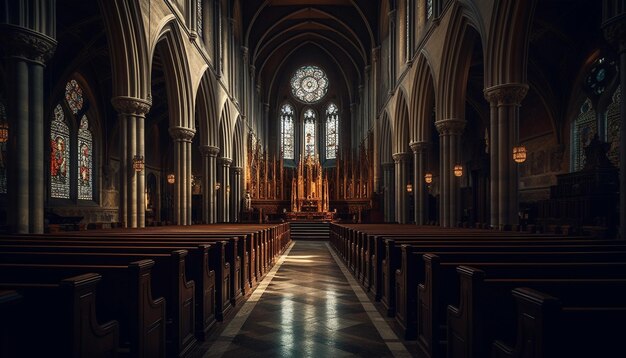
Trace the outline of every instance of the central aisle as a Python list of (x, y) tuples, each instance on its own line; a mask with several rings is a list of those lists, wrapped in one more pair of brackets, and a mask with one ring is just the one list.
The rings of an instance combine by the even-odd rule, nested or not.
[[(410, 356), (369, 301), (365, 302), (366, 311), (362, 302), (367, 299), (359, 288), (359, 298), (348, 280), (329, 251), (330, 247), (324, 241), (296, 241), (277, 271), (273, 269), (207, 352), (205, 357), (219, 356), (232, 357), (324, 357), (363, 356), (373, 357)], [(378, 328), (373, 324), (372, 319), (377, 321)]]

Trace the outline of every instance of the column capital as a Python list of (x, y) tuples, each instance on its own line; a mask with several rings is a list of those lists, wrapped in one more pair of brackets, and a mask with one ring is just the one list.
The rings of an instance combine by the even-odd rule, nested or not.
[(11, 57), (20, 57), (32, 61), (38, 62), (43, 64), (52, 57), (56, 48), (57, 41), (53, 38), (36, 31), (31, 30), (23, 27), (5, 24), (0, 32), (0, 38), (8, 49), (8, 55)]
[(220, 157), (222, 158), (219, 158), (219, 162), (225, 167), (230, 167), (230, 166), (232, 163), (232, 159), (224, 157)]
[(133, 97), (123, 96), (119, 96), (111, 98), (111, 103), (118, 113), (128, 115), (135, 115), (139, 116), (144, 115), (150, 110), (152, 103), (148, 100)]
[(466, 124), (466, 120), (456, 119), (443, 119), (445, 120), (435, 121), (435, 125), (440, 135), (458, 135), (462, 133), (464, 129)]
[(199, 147), (200, 151), (203, 156), (215, 157), (219, 154), (220, 150), (220, 148), (218, 147), (207, 145), (203, 145)]
[(176, 126), (174, 127), (170, 127), (168, 130), (170, 134), (170, 135), (175, 141), (186, 142), (191, 142), (195, 134), (195, 130), (194, 130), (190, 128)]
[(499, 106), (504, 105), (519, 105), (526, 95), (529, 87), (527, 84), (519, 83), (512, 83), (506, 84), (497, 85), (484, 89), (484, 97), (491, 103)]
[(421, 141), (415, 141), (417, 142), (412, 142), (410, 143), (410, 147), (414, 153), (424, 152), (425, 151), (429, 149), (430, 145), (430, 143), (429, 142)]
[(241, 174), (243, 170), (243, 168), (239, 166), (234, 166), (236, 167), (232, 167), (230, 168), (234, 171), (235, 175), (241, 175)]
[(400, 152), (392, 155), (392, 157), (395, 163), (400, 163), (408, 159), (409, 159), (409, 154), (406, 152)]
[(622, 13), (618, 15), (610, 18), (602, 23), (602, 27), (604, 34), (605, 39), (620, 53), (626, 51), (626, 15)]

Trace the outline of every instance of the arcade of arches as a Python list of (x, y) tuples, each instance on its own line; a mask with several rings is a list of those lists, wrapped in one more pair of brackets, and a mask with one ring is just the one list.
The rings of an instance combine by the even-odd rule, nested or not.
[[(140, 227), (156, 225), (278, 220), (289, 210), (297, 164), (309, 156), (320, 163), (329, 194), (329, 209), (336, 219), (364, 222), (389, 222), (514, 229), (524, 225), (600, 227), (617, 237), (619, 222), (624, 223), (625, 191), (618, 200), (617, 168), (623, 165), (621, 84), (622, 24), (617, 18), (621, 2), (502, 1), (288, 1), (167, 0), (163, 1), (67, 1), (51, 5), (41, 0), (17, 1), (4, 0), (1, 32), (3, 40), (0, 97), (1, 134), (0, 193), (2, 227), (13, 233), (42, 233), (71, 218), (87, 227)], [(609, 169), (601, 192), (591, 193), (580, 188), (589, 177), (580, 172)], [(513, 148), (522, 148), (525, 161), (518, 163), (513, 159)]]

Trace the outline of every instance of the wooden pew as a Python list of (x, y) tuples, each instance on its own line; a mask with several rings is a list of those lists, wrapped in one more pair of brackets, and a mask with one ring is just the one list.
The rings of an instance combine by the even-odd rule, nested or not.
[[(102, 276), (102, 281), (98, 286), (99, 298), (97, 302), (99, 312), (107, 319), (116, 319), (120, 324), (120, 352), (125, 352), (132, 357), (165, 357), (165, 330), (166, 326), (165, 305), (165, 300), (161, 298), (153, 299), (151, 284), (151, 270), (154, 265), (154, 260), (142, 260), (125, 266), (89, 265), (20, 264), (0, 264), (1, 281), (10, 287), (23, 287), (29, 284), (56, 283), (66, 277), (87, 272), (96, 272)], [(25, 305), (28, 310), (31, 305)]]
[(3, 317), (0, 321), (0, 357), (13, 357), (18, 355), (19, 347), (16, 342), (19, 336), (16, 328), (16, 324), (19, 315), (18, 312), (21, 307), (21, 303), (24, 297), (14, 290), (0, 290), (0, 317)]
[(7, 263), (44, 264), (111, 265), (123, 265), (129, 262), (145, 259), (151, 259), (156, 262), (152, 273), (154, 279), (153, 287), (157, 295), (165, 296), (168, 326), (166, 332), (168, 355), (184, 355), (190, 352), (196, 344), (195, 334), (195, 317), (194, 313), (195, 283), (186, 279), (185, 258), (187, 254), (187, 250), (175, 250), (168, 254), (152, 253), (114, 253), (82, 252), (18, 252), (0, 251), (0, 260)]
[[(487, 355), (496, 336), (506, 335), (506, 339), (511, 339), (512, 331), (507, 331), (507, 322), (515, 321), (515, 308), (510, 291), (518, 286), (529, 287), (559, 298), (568, 307), (593, 307), (614, 308), (610, 314), (618, 314), (626, 309), (626, 278), (579, 278), (575, 275), (565, 278), (561, 277), (553, 278), (549, 275), (526, 278), (524, 269), (518, 274), (509, 272), (501, 275), (467, 266), (459, 266), (457, 270), (459, 274), (460, 286), (459, 306), (452, 305), (448, 306), (448, 323), (447, 327), (448, 347), (448, 357), (483, 357)], [(600, 341), (594, 340), (594, 342), (577, 342), (573, 351), (585, 355), (593, 351), (593, 346), (604, 344), (604, 340)], [(590, 318), (599, 312), (592, 310), (586, 316)], [(581, 322), (574, 320), (571, 324), (581, 324)], [(595, 327), (585, 327), (589, 331)], [(601, 321), (600, 326), (607, 322)], [(587, 351), (585, 346), (591, 346)], [(590, 343), (584, 345), (579, 343)]]
[(595, 303), (598, 307), (569, 306), (553, 296), (528, 288), (516, 288), (511, 292), (517, 306), (516, 337), (513, 345), (509, 345), (499, 339), (494, 342), (491, 350), (493, 358), (509, 358), (526, 357), (531, 358), (564, 356), (577, 358), (597, 356), (597, 357), (626, 356), (626, 347), (623, 342), (623, 338), (626, 334), (626, 307), (606, 307), (604, 302)]

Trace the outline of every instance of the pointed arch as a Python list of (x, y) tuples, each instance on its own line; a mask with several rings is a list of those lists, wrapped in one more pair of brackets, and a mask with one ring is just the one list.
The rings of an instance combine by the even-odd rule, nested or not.
[(155, 51), (159, 51), (163, 62), (167, 91), (169, 113), (170, 127), (180, 127), (194, 129), (195, 126), (193, 114), (194, 104), (193, 89), (190, 70), (181, 31), (176, 20), (172, 17), (163, 23), (156, 38), (156, 42), (149, 52), (153, 60)]
[(215, 90), (216, 80), (212, 72), (207, 67), (201, 79), (195, 102), (196, 104), (196, 113), (199, 126), (198, 130), (200, 145), (217, 146), (219, 145), (219, 116), (217, 110)]
[(431, 67), (425, 53), (422, 52), (416, 59), (416, 75), (413, 83), (412, 98), (410, 102), (409, 120), (410, 124), (411, 142), (428, 142), (430, 137), (432, 122), (433, 109), (436, 105), (437, 98), (435, 94), (436, 92), (436, 86)]
[(465, 101), (469, 69), (471, 63), (473, 46), (475, 41), (481, 41), (484, 56), (485, 47), (481, 21), (478, 10), (469, 2), (455, 3), (450, 22), (450, 26), (445, 36), (441, 70), (437, 95), (440, 100), (436, 102), (437, 106), (437, 120), (452, 119), (464, 120)]
[(409, 141), (409, 115), (405, 92), (403, 86), (398, 87), (395, 110), (393, 130), (393, 149), (394, 153), (402, 153), (408, 151)]
[(380, 157), (380, 164), (393, 163), (392, 152), (392, 132), (388, 113), (385, 109), (381, 118), (380, 125), (380, 145), (379, 149)]
[(227, 100), (222, 109), (220, 117), (219, 126), (219, 146), (221, 150), (220, 156), (223, 158), (227, 158), (232, 159), (232, 139), (230, 121), (230, 107)]
[(237, 116), (235, 127), (233, 131), (232, 150), (233, 158), (232, 166), (237, 167), (244, 167), (245, 160), (244, 141), (245, 137), (243, 121), (241, 116)]

